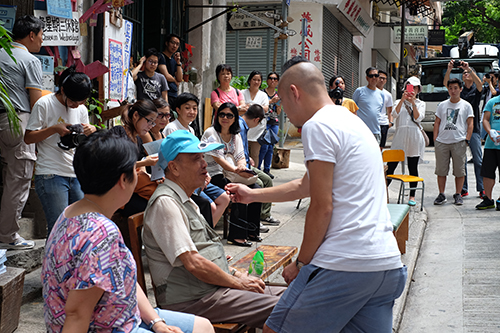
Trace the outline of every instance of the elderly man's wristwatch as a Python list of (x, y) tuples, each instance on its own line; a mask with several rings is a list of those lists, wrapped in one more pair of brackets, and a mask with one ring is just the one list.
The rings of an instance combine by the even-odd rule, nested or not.
[(301, 262), (297, 259), (296, 262), (296, 266), (299, 271), (300, 271), (303, 266), (305, 266), (305, 264)]

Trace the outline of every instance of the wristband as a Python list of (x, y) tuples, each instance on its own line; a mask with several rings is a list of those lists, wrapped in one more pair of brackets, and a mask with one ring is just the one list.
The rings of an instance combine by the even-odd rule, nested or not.
[(182, 66), (182, 64), (176, 64), (176, 66)]
[(149, 325), (149, 329), (152, 330), (154, 325), (159, 322), (162, 322), (166, 324), (165, 320), (162, 318), (158, 317), (158, 318), (151, 320), (150, 324)]

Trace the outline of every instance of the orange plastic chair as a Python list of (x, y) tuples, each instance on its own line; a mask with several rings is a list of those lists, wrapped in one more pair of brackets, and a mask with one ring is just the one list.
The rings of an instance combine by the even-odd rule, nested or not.
[[(423, 209), (424, 196), (425, 186), (423, 178), (404, 174), (406, 157), (403, 150), (386, 150), (382, 152), (383, 161), (384, 163), (391, 162), (402, 162), (402, 174), (387, 175), (385, 178), (400, 181), (400, 188), (398, 196), (398, 203), (404, 203), (404, 196), (406, 191), (415, 190), (421, 190), (422, 194), (421, 199), (421, 212)], [(405, 185), (413, 182), (420, 182), (422, 183), (421, 187), (407, 187)]]

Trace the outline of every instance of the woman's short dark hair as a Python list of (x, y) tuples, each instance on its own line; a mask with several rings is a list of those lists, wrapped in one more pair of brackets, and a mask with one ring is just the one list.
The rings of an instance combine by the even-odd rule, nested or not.
[(139, 100), (132, 105), (130, 105), (126, 111), (124, 117), (122, 114), (122, 122), (124, 127), (132, 134), (134, 138), (137, 133), (133, 121), (133, 116), (136, 111), (141, 118), (145, 118), (151, 114), (156, 114), (158, 113), (157, 109), (155, 105), (152, 100), (147, 99)]
[(169, 103), (164, 99), (160, 97), (154, 100), (153, 101), (157, 109), (161, 109), (163, 108), (170, 107)]
[(239, 120), (239, 116), (237, 108), (233, 103), (229, 102), (225, 102), (219, 106), (217, 113), (217, 115), (214, 120), (214, 125), (213, 125), (215, 130), (220, 133), (221, 131), (221, 127), (218, 116), (218, 113), (227, 108), (231, 111), (234, 116), (234, 120), (235, 120), (229, 129), (230, 134), (237, 135), (240, 131)]
[(172, 108), (175, 107), (175, 109), (180, 108), (180, 106), (190, 101), (194, 101), (199, 107), (199, 100), (197, 96), (191, 93), (182, 93), (176, 98), (173, 106), (172, 107)]
[(123, 174), (128, 182), (134, 181), (135, 163), (137, 159), (137, 149), (136, 145), (126, 138), (120, 137), (107, 130), (102, 130), (92, 134), (79, 145), (76, 150), (73, 161), (73, 165), (75, 173), (80, 183), (82, 191), (86, 194), (103, 195), (113, 188)]
[[(250, 87), (250, 83), (253, 78), (254, 77), (258, 75), (260, 76), (261, 80), (261, 86), (262, 84), (262, 79), (263, 81), (262, 73), (259, 71), (252, 71), (249, 76), (247, 80), (247, 83)], [(260, 89), (260, 86), (259, 87)]]
[(216, 68), (216, 79), (218, 83), (220, 83), (219, 78), (219, 74), (224, 70), (226, 70), (230, 72), (231, 74), (231, 76), (233, 76), (233, 72), (231, 66), (227, 64), (218, 64)]
[(30, 15), (26, 15), (16, 19), (12, 31), (14, 40), (21, 40), (28, 36), (32, 32), (38, 35), (41, 30), (45, 27), (45, 23), (37, 17)]
[(272, 75), (276, 75), (278, 79), (279, 82), (280, 76), (277, 72), (273, 71), (271, 72), (267, 75), (267, 80), (269, 80), (271, 76)]
[[(92, 84), (90, 78), (85, 74), (81, 72), (76, 72), (76, 65), (73, 65), (64, 70), (59, 79), (59, 88), (64, 88), (64, 93), (66, 97), (73, 101), (78, 102), (86, 100), (91, 95), (92, 89)], [(61, 89), (58, 90), (57, 94), (61, 94)]]

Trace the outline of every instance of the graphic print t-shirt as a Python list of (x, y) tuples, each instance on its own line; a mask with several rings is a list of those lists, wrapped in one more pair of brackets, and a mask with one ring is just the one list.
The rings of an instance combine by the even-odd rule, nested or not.
[[(491, 128), (500, 132), (500, 96), (493, 98), (489, 100), (484, 109), (485, 113), (487, 111), (491, 112), (490, 117), (490, 124)], [(491, 139), (488, 134), (485, 144), (485, 149), (500, 149), (500, 145), (495, 145)]]
[(147, 76), (145, 72), (140, 72), (137, 74), (137, 78), (134, 83), (135, 83), (137, 90), (137, 100), (149, 99), (154, 100), (162, 97), (162, 92), (168, 90), (168, 85), (166, 80), (164, 76), (155, 72), (152, 77)]
[(456, 103), (452, 103), (449, 99), (439, 104), (436, 113), (436, 117), (440, 118), (441, 121), (437, 138), (436, 140), (442, 143), (449, 144), (462, 141), (466, 139), (467, 131), (467, 119), (474, 116), (471, 104), (462, 99)]

